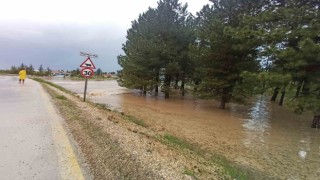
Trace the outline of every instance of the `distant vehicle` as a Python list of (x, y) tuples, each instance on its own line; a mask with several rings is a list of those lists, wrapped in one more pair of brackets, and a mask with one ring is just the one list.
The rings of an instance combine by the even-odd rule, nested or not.
[(60, 78), (65, 78), (66, 75), (64, 74), (53, 74), (50, 76)]

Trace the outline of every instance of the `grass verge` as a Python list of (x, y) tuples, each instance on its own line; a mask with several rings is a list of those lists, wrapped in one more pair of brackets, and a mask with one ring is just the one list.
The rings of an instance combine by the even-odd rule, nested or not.
[(139, 126), (147, 128), (148, 126), (144, 121), (133, 116), (129, 115), (125, 115), (125, 119), (136, 124), (136, 125), (140, 125)]
[(72, 135), (81, 148), (81, 150), (84, 155), (86, 160), (90, 166), (91, 173), (94, 177), (94, 179), (142, 179), (138, 177), (143, 177), (147, 174), (154, 179), (160, 179), (160, 177), (152, 172), (144, 168), (141, 164), (137, 163), (133, 157), (122, 149), (118, 141), (113, 139), (104, 129), (87, 111), (91, 111), (79, 108), (73, 101), (63, 97), (53, 90), (45, 85), (43, 86), (53, 98), (55, 104), (59, 111), (63, 116), (66, 121), (69, 130), (71, 131)]
[[(212, 155), (209, 161), (214, 162), (212, 163), (217, 164), (223, 168), (222, 172), (219, 174), (224, 177), (229, 177), (229, 176), (233, 179), (239, 180), (243, 180), (250, 179), (240, 168), (232, 164), (235, 164), (229, 161), (224, 157), (219, 155)], [(195, 153), (199, 156), (205, 157), (204, 156), (204, 154), (208, 153), (203, 150), (197, 145), (192, 144), (185, 140), (177, 137), (173, 135), (167, 133), (157, 139), (159, 140), (163, 143), (175, 148), (184, 149), (191, 151)], [(185, 173), (193, 177), (196, 177), (193, 171), (187, 170), (186, 169)]]
[[(63, 103), (60, 102), (59, 106), (63, 108), (65, 112), (63, 117), (67, 117), (67, 121), (71, 122), (74, 121), (79, 121), (84, 131), (91, 136), (87, 139), (92, 139), (93, 142), (97, 142), (102, 149), (99, 150), (105, 154), (104, 158), (110, 158), (112, 155), (109, 154), (108, 150), (103, 150), (106, 146), (105, 141), (108, 137), (100, 131), (98, 126), (91, 124), (81, 117), (81, 111), (76, 109), (75, 108), (71, 101), (69, 101), (64, 95), (59, 95), (52, 90), (48, 90), (50, 95), (55, 98), (59, 101), (63, 101)], [(250, 172), (250, 170), (244, 168), (240, 168), (236, 165), (228, 160), (224, 157), (219, 155), (213, 155), (210, 152), (211, 155), (209, 159), (205, 158), (212, 163), (216, 164), (222, 167), (222, 171), (218, 173), (224, 178), (222, 179), (235, 179), (239, 180), (252, 179), (256, 179), (254, 174)], [(177, 137), (168, 133), (164, 134), (164, 135), (156, 137), (155, 139), (164, 144), (170, 147), (183, 150), (187, 150), (204, 158), (204, 155), (209, 153), (207, 152), (201, 149), (198, 145), (189, 143), (188, 141)], [(148, 125), (144, 121), (135, 117), (130, 115), (126, 115), (122, 114), (125, 120), (132, 122), (142, 127), (148, 128)], [(68, 94), (75, 95), (74, 93), (60, 86), (44, 80), (40, 78), (32, 78), (41, 83), (49, 85), (58, 89)], [(103, 104), (88, 102), (88, 103), (103, 110), (112, 111)], [(197, 179), (197, 173), (190, 169), (186, 169), (184, 173), (185, 174), (194, 178)], [(116, 142), (108, 142), (113, 145), (114, 154), (115, 153), (120, 151), (117, 147)], [(102, 167), (96, 169), (102, 169), (104, 165), (99, 165)], [(103, 159), (103, 161), (108, 161), (108, 159)], [(113, 168), (117, 169), (120, 167), (115, 167)], [(100, 141), (99, 139), (105, 139)], [(93, 164), (97, 164), (95, 161)], [(116, 164), (113, 165), (117, 166)]]
[(194, 171), (189, 169), (185, 169), (184, 174), (188, 175), (189, 176), (195, 178), (193, 179), (198, 179), (196, 176)]
[(67, 98), (65, 96), (61, 95), (57, 95), (56, 97), (57, 99), (66, 100)]
[(170, 134), (166, 133), (162, 136), (162, 141), (163, 143), (168, 145), (171, 146), (178, 147), (176, 148), (188, 149), (188, 150), (196, 152), (201, 153), (199, 148), (198, 150), (197, 147), (198, 146), (193, 145), (187, 141), (179, 138)]

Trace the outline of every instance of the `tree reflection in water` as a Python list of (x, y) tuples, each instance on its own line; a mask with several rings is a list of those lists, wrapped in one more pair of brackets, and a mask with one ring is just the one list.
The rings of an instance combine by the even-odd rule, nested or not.
[(244, 144), (248, 147), (252, 146), (253, 145), (264, 145), (265, 140), (267, 131), (270, 127), (271, 126), (270, 121), (271, 113), (271, 108), (269, 108), (269, 103), (270, 103), (266, 97), (262, 96), (260, 99), (255, 102), (248, 113), (249, 118), (245, 118), (244, 121), (243, 126), (245, 129), (246, 133), (246, 137), (244, 140)]

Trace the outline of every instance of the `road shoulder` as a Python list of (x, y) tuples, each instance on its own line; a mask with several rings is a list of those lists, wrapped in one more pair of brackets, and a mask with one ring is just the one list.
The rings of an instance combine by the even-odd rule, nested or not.
[(90, 171), (95, 179), (121, 179), (125, 178), (138, 179), (194, 179), (198, 178), (211, 179), (220, 179), (218, 174), (222, 170), (215, 165), (195, 155), (191, 152), (182, 150), (177, 150), (169, 146), (167, 146), (157, 140), (158, 134), (146, 128), (124, 120), (126, 115), (100, 108), (93, 104), (82, 102), (79, 98), (56, 89), (50, 86), (46, 86), (54, 101), (59, 111), (64, 118), (68, 128), (90, 167)]

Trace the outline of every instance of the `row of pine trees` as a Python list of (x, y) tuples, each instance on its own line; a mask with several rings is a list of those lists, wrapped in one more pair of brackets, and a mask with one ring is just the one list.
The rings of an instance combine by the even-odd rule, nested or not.
[(119, 84), (129, 88), (140, 89), (144, 92), (153, 92), (158, 93), (160, 89), (168, 99), (174, 88), (179, 88), (184, 96), (186, 83), (194, 87), (193, 94), (201, 98), (220, 100), (220, 107), (224, 109), (227, 102), (242, 102), (254, 95), (270, 92), (273, 101), (280, 95), (280, 106), (286, 97), (296, 112), (302, 112), (306, 110), (311, 110), (316, 114), (320, 115), (320, 1), (316, 0), (210, 0), (209, 4), (205, 6), (194, 16), (187, 11), (187, 4), (183, 4), (176, 0), (159, 0), (157, 8), (150, 8), (145, 12), (139, 15), (138, 19), (132, 22), (132, 26), (127, 32), (126, 41), (123, 45), (124, 55), (118, 55), (118, 62), (122, 69), (119, 75)]
[(16, 74), (18, 74), (20, 70), (24, 69), (25, 68), (27, 72), (28, 75), (36, 75), (47, 76), (51, 74), (52, 71), (48, 66), (45, 70), (41, 64), (38, 69), (35, 69), (33, 65), (31, 64), (28, 66), (23, 63), (19, 66), (11, 66), (10, 70), (7, 71), (7, 73)]
[[(35, 69), (33, 65), (31, 64), (28, 66), (23, 63), (22, 62), (20, 66), (11, 66), (10, 70), (2, 70), (2, 72), (7, 73), (14, 74), (18, 74), (20, 70), (24, 69), (25, 68), (27, 72), (28, 75), (48, 76), (52, 75), (52, 70), (48, 67), (45, 69), (44, 69), (42, 64), (40, 65), (38, 69)], [(77, 77), (82, 78), (82, 76), (78, 67), (77, 69), (69, 71), (70, 70), (64, 71), (65, 70), (61, 70), (59, 71), (66, 72), (66, 74), (70, 74), (70, 77)], [(103, 72), (99, 67), (94, 73), (95, 76), (102, 76), (102, 75), (107, 73), (108, 72)], [(113, 72), (109, 72), (109, 74), (115, 75), (117, 73)]]

